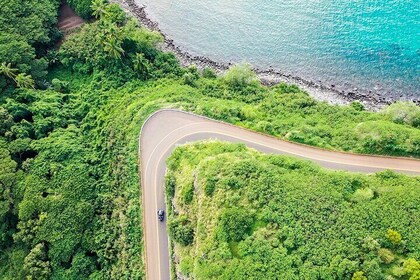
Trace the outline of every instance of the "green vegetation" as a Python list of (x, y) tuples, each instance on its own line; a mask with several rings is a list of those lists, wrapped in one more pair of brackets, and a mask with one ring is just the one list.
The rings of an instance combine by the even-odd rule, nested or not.
[(384, 114), (386, 115), (395, 122), (398, 123), (403, 123), (411, 125), (415, 127), (420, 127), (420, 107), (416, 106), (414, 103), (402, 102), (401, 101), (390, 105), (389, 107), (384, 110)]
[(28, 1), (6, 0), (0, 0), (0, 24), (1, 28), (0, 33), (0, 88), (4, 88), (4, 84), (12, 82), (16, 84), (20, 87), (33, 87), (35, 79), (41, 88), (46, 75), (49, 62), (48, 51), (61, 35), (56, 26), (59, 0), (51, 0), (47, 1), (41, 0)]
[[(67, 3), (75, 10), (77, 14), (83, 18), (88, 19), (92, 17), (92, 0), (67, 0)], [(96, 3), (101, 2), (106, 2), (104, 1), (95, 1)]]
[(194, 236), (194, 230), (191, 226), (187, 218), (183, 216), (181, 216), (173, 220), (168, 224), (168, 228), (170, 229), (171, 237), (174, 240), (180, 244), (186, 246), (192, 244)]
[[(193, 240), (186, 243), (173, 238), (177, 272), (194, 279), (350, 279), (355, 280), (405, 279), (416, 280), (420, 273), (420, 237), (418, 233), (420, 214), (420, 177), (411, 177), (387, 171), (371, 175), (367, 175), (325, 170), (314, 164), (290, 157), (261, 154), (242, 145), (216, 142), (202, 142), (178, 147), (168, 160), (168, 175), (167, 185), (175, 195), (168, 202), (168, 220), (170, 224), (182, 217), (183, 222), (194, 230)], [(187, 204), (183, 198), (184, 189), (189, 188), (194, 183), (194, 199)], [(364, 194), (362, 199), (353, 199), (360, 191)], [(210, 183), (212, 192), (205, 191)], [(171, 235), (175, 229), (169, 227)]]
[(242, 64), (244, 65), (238, 65), (231, 67), (231, 69), (225, 74), (224, 79), (225, 83), (231, 88), (235, 90), (239, 90), (240, 91), (247, 86), (258, 85), (258, 80), (255, 73), (252, 71), (250, 66), (246, 64)]
[[(294, 141), (330, 149), (359, 152), (420, 157), (420, 133), (417, 126), (418, 115), (411, 116), (412, 105), (402, 106), (410, 118), (396, 118), (393, 110), (382, 113), (365, 112), (359, 103), (346, 107), (333, 106), (315, 101), (297, 87), (283, 84), (270, 88), (262, 87), (246, 66), (238, 66), (221, 78), (208, 68), (201, 73), (194, 67), (185, 69), (180, 66), (174, 55), (160, 51), (155, 46), (161, 42), (161, 37), (140, 27), (126, 16), (117, 5), (102, 1), (74, 0), (68, 1), (83, 16), (98, 19), (68, 37), (57, 51), (53, 47), (61, 35), (56, 29), (58, 0), (21, 2), (0, 0), (0, 151), (0, 279), (139, 279), (144, 276), (141, 239), (142, 235), (137, 166), (138, 137), (142, 123), (152, 112), (165, 107), (179, 108)], [(258, 228), (266, 227), (257, 214), (239, 206), (226, 211), (224, 226), (217, 233), (218, 238), (229, 240), (232, 251), (240, 255), (239, 243)], [(198, 231), (187, 216), (179, 216), (170, 224), (173, 239), (189, 247)], [(362, 203), (376, 198), (376, 190), (368, 187), (348, 199), (354, 203)], [(190, 184), (183, 190), (182, 200), (185, 205), (194, 205), (196, 198), (194, 186)], [(209, 196), (218, 194), (218, 181), (216, 177), (208, 180), (204, 191)], [(402, 235), (402, 244), (415, 241), (407, 232), (391, 224), (388, 229), (397, 230)], [(393, 246), (390, 240), (388, 248), (395, 257), (394, 263), (400, 259), (398, 245)], [(168, 195), (174, 196), (177, 182), (168, 178)], [(227, 185), (240, 192), (241, 183), (231, 177)], [(182, 267), (190, 269), (195, 262), (191, 259), (182, 263)], [(401, 267), (392, 268), (406, 275), (413, 265), (405, 270)], [(237, 221), (229, 221), (233, 214), (241, 218)]]

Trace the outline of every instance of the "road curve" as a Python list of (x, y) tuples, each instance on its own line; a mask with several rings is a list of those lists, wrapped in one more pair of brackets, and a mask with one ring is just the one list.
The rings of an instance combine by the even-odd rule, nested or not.
[(361, 155), (324, 150), (280, 140), (273, 137), (254, 132), (225, 123), (177, 110), (165, 109), (156, 112), (147, 119), (142, 128), (140, 138), (140, 152), (142, 193), (146, 272), (147, 279), (154, 280), (160, 279), (165, 280), (170, 279), (169, 245), (166, 222), (158, 222), (157, 215), (157, 209), (165, 209), (164, 188), (164, 176), (166, 169), (166, 160), (177, 145), (193, 141), (207, 139), (217, 139), (225, 141), (243, 143), (250, 147), (266, 153), (292, 155), (313, 161), (327, 168), (369, 173), (389, 169), (404, 173), (420, 175), (420, 160), (404, 158), (397, 158)]

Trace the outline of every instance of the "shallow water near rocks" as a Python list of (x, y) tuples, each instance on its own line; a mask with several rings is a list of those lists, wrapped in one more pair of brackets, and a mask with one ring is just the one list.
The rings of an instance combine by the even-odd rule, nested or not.
[(136, 0), (138, 4), (146, 6), (146, 11), (152, 19), (157, 21), (161, 30), (174, 40), (177, 45), (194, 55), (206, 56), (214, 60), (236, 62), (246, 61), (261, 68), (272, 68), (315, 82), (321, 81), (325, 85), (334, 85), (337, 89), (349, 91), (371, 91), (385, 97), (420, 98), (420, 0), (380, 0), (358, 0), (354, 1), (342, 0), (296, 0), (292, 1), (276, 0), (238, 0), (234, 1), (208, 0), (195, 1), (191, 0)]

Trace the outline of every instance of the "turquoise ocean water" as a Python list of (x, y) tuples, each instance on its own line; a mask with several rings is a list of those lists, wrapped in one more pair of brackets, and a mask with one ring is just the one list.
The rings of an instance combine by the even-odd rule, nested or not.
[(217, 61), (230, 62), (246, 61), (261, 68), (272, 67), (286, 73), (317, 82), (321, 81), (327, 85), (334, 85), (338, 88), (347, 90), (356, 88), (374, 92), (386, 97), (420, 98), (420, 0), (295, 0), (291, 1), (279, 0), (237, 0), (233, 1), (209, 0), (137, 0), (138, 4), (145, 5), (148, 15), (158, 22), (160, 28), (182, 48), (194, 55), (203, 55)]

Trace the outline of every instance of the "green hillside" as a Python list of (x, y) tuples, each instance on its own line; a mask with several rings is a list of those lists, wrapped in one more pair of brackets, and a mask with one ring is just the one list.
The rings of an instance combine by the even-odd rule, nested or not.
[(224, 144), (217, 142), (204, 142), (198, 144), (182, 146), (176, 149), (168, 161), (169, 169), (166, 182), (169, 214), (168, 222), (176, 261), (175, 268), (178, 274), (194, 279), (398, 279), (417, 279), (420, 271), (412, 272), (411, 265), (419, 267), (420, 247), (419, 223), (420, 219), (420, 178), (398, 175), (388, 171), (370, 175), (366, 175), (326, 170), (308, 162), (285, 156), (265, 155), (237, 144)]

